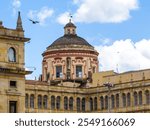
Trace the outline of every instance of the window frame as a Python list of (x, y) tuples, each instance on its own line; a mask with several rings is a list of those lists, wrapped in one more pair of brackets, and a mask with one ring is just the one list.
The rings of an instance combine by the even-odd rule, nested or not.
[(42, 109), (42, 95), (38, 95), (38, 103), (37, 101), (38, 105), (38, 109)]
[(17, 81), (13, 80), (10, 80), (9, 84), (10, 88), (17, 88)]
[(8, 50), (8, 61), (13, 63), (17, 62), (16, 55), (16, 49), (14, 47), (10, 47)]
[(34, 94), (31, 94), (30, 97), (30, 108), (34, 109), (35, 103), (34, 98), (35, 98)]
[(63, 74), (62, 71), (63, 73), (62, 69), (62, 65), (58, 65), (57, 67), (56, 65), (56, 78), (63, 78)]
[(76, 78), (82, 78), (83, 73), (82, 66), (83, 65), (76, 65), (76, 72), (75, 70), (76, 74)]

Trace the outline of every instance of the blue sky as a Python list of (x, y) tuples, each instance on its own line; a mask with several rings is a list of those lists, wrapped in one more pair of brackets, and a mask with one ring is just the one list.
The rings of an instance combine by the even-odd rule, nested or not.
[[(36, 67), (36, 69), (30, 77), (32, 78), (39, 75), (42, 71), (41, 67), (42, 59), (42, 54), (45, 50), (52, 42), (58, 38), (63, 35), (63, 29), (64, 25), (69, 21), (69, 13), (73, 14), (73, 21), (77, 27), (77, 34), (84, 38), (98, 50), (100, 54), (99, 57), (100, 67), (100, 71), (113, 69), (115, 71), (121, 72), (133, 70), (144, 69), (150, 68), (150, 50), (149, 52), (150, 44), (150, 15), (148, 14), (150, 11), (149, 4), (150, 6), (150, 0), (62, 0), (64, 1), (56, 0), (39, 0), (41, 1), (33, 0), (32, 1), (26, 0), (0, 0), (0, 20), (2, 20), (5, 27), (12, 28), (16, 27), (17, 12), (21, 11), (23, 25), (25, 32), (25, 36), (31, 38), (30, 43), (26, 43), (25, 48), (25, 57), (26, 67)], [(40, 24), (33, 25), (28, 19), (30, 18), (40, 21)]]

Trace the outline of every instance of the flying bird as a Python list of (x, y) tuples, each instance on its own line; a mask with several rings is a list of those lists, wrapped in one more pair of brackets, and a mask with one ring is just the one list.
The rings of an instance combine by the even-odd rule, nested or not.
[(31, 19), (28, 20), (30, 21), (34, 24), (40, 23), (38, 22), (40, 21), (35, 21)]

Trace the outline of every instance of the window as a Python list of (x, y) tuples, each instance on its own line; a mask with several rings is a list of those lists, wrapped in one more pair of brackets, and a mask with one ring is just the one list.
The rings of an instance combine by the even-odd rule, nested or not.
[(105, 96), (105, 109), (108, 109), (108, 96)]
[(80, 98), (77, 98), (77, 104), (76, 102), (77, 106), (77, 112), (81, 111), (80, 110), (80, 104), (81, 106), (80, 102)]
[(104, 100), (102, 95), (100, 98), (100, 104), (101, 106), (100, 107), (102, 111), (104, 108)]
[(67, 34), (70, 34), (70, 29), (67, 29)]
[(44, 109), (47, 109), (48, 102), (48, 98), (46, 94), (43, 98), (43, 105)]
[(142, 105), (142, 91), (140, 91), (139, 94), (139, 105)]
[(94, 109), (96, 112), (97, 108), (97, 97), (95, 97), (94, 100)]
[(82, 98), (82, 112), (85, 112), (85, 98)]
[(29, 95), (27, 94), (26, 93), (25, 100), (25, 108), (28, 108), (29, 101), (28, 103), (29, 99)]
[(15, 81), (10, 81), (10, 87), (12, 88), (16, 88), (17, 86), (17, 82)]
[(93, 100), (94, 99), (90, 98), (90, 111), (93, 111)]
[(72, 30), (73, 34), (75, 34), (75, 29)]
[(38, 108), (41, 109), (42, 107), (42, 96), (40, 95), (38, 95)]
[(76, 66), (76, 77), (78, 78), (82, 78), (82, 66)]
[(131, 104), (131, 100), (130, 93), (128, 93), (127, 96), (127, 106), (130, 106)]
[(73, 97), (70, 97), (69, 100), (69, 110), (73, 110)]
[(111, 95), (111, 108), (113, 109), (115, 106), (115, 100), (114, 95)]
[(56, 109), (59, 110), (60, 110), (60, 96), (57, 96), (56, 101)]
[(116, 94), (116, 108), (119, 108), (119, 94)]
[(62, 78), (62, 66), (56, 66), (56, 78)]
[(9, 47), (8, 54), (8, 61), (11, 62), (16, 62), (16, 52), (14, 48), (12, 46), (10, 49)]
[(64, 110), (68, 110), (68, 97), (64, 97)]
[(9, 113), (17, 113), (17, 101), (9, 101)]
[(51, 96), (51, 109), (54, 110), (55, 108), (55, 96)]
[(30, 108), (34, 108), (34, 95), (32, 95), (34, 94), (30, 95)]
[(138, 104), (137, 92), (134, 92), (134, 106), (137, 106)]
[(149, 103), (150, 105), (150, 94), (148, 90), (145, 91), (145, 96), (147, 106)]
[(126, 94), (124, 93), (123, 92), (122, 97), (123, 107), (126, 107)]

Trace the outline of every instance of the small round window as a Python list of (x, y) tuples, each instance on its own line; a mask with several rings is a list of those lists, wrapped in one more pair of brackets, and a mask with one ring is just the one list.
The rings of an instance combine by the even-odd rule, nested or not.
[(8, 61), (11, 62), (16, 62), (16, 53), (15, 49), (11, 47), (10, 49), (9, 47), (8, 54)]

